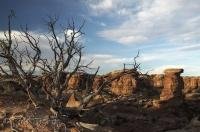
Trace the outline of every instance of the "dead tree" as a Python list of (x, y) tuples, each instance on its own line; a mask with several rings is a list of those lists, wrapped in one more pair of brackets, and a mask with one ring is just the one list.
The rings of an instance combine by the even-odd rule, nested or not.
[[(64, 39), (60, 39), (58, 34), (55, 29), (56, 29), (56, 25), (57, 19), (55, 18), (50, 18), (48, 25), (50, 36), (51, 37), (47, 36), (51, 49), (53, 56), (53, 60), (49, 61), (44, 59), (42, 59), (41, 64), (42, 67), (40, 67), (43, 71), (46, 76), (46, 81), (44, 81), (44, 83), (43, 87), (45, 92), (50, 98), (54, 105), (54, 106), (58, 107), (62, 107), (62, 102), (67, 102), (66, 94), (71, 77), (76, 74), (80, 74), (80, 72), (85, 72), (82, 68), (90, 68), (89, 65), (83, 65), (81, 64), (82, 52), (83, 47), (79, 40), (79, 39), (84, 33), (82, 32), (83, 24), (77, 28), (76, 27), (73, 21), (69, 24), (67, 28), (65, 28), (63, 32), (64, 36)], [(93, 85), (94, 79), (99, 71), (99, 67), (93, 75), (87, 77), (91, 80), (91, 84), (86, 83), (86, 93), (81, 95), (79, 93), (79, 97), (81, 104), (79, 110), (84, 109), (91, 100), (97, 95), (101, 93), (103, 89), (107, 87), (111, 82), (117, 79), (126, 74), (133, 74), (138, 77), (138, 71), (140, 63), (139, 65), (136, 61), (136, 60), (139, 56), (139, 51), (137, 55), (134, 59), (134, 67), (129, 70), (125, 70), (123, 71), (118, 75), (106, 81), (104, 81), (102, 85), (98, 87), (96, 91), (91, 91)], [(63, 79), (63, 73), (66, 73), (64, 78), (64, 82)], [(67, 34), (68, 31), (72, 32), (70, 33), (72, 34)]]
[[(0, 55), (2, 63), (0, 66), (0, 72), (11, 77), (7, 80), (0, 80), (3, 81), (10, 81), (18, 83), (27, 93), (34, 106), (38, 105), (34, 96), (31, 90), (35, 87), (33, 86), (35, 74), (39, 69), (42, 72), (38, 72), (39, 76), (43, 76), (43, 86), (38, 88), (38, 89), (42, 88), (44, 92), (49, 98), (50, 108), (56, 110), (53, 108), (61, 109), (64, 107), (63, 103), (68, 101), (68, 92), (69, 82), (71, 78), (75, 75), (85, 71), (85, 69), (90, 69), (90, 65), (92, 61), (84, 66), (81, 61), (83, 54), (83, 46), (80, 40), (84, 34), (82, 31), (84, 23), (79, 26), (76, 26), (73, 20), (68, 24), (66, 28), (62, 28), (62, 34), (56, 30), (57, 28), (57, 18), (50, 18), (47, 24), (50, 33), (45, 35), (50, 47), (51, 54), (53, 59), (46, 58), (42, 56), (41, 50), (39, 46), (39, 37), (32, 36), (27, 27), (21, 29), (21, 35), (17, 37), (12, 35), (11, 24), (11, 20), (13, 17), (13, 15), (8, 15), (8, 32), (4, 32), (5, 39), (0, 39)], [(97, 95), (101, 93), (104, 88), (108, 86), (111, 82), (119, 78), (125, 74), (129, 74), (131, 73), (138, 74), (137, 70), (139, 66), (136, 62), (136, 55), (134, 68), (130, 70), (125, 70), (116, 76), (106, 81), (104, 81), (102, 85), (98, 87), (96, 91), (91, 91), (94, 80), (99, 70), (99, 66), (96, 70), (94, 74), (90, 77), (92, 84), (90, 85), (86, 84), (86, 94), (82, 95), (81, 100), (81, 104), (79, 110), (85, 108), (90, 101)], [(20, 48), (19, 45), (24, 45)], [(29, 66), (27, 69), (27, 64)]]
[[(83, 34), (82, 29), (84, 25), (84, 23), (80, 26), (75, 26), (75, 25), (74, 21), (68, 24), (68, 25), (62, 32), (62, 36), (60, 36), (57, 30), (56, 25), (57, 19), (55, 18), (50, 18), (48, 22), (48, 27), (50, 35), (46, 35), (47, 40), (48, 39), (50, 47), (51, 47), (51, 52), (53, 56), (52, 60), (45, 59), (41, 59), (39, 67), (43, 71), (44, 77), (43, 85), (43, 89), (50, 99), (52, 103), (52, 107), (56, 107), (61, 109), (64, 105), (63, 102), (67, 102), (69, 98), (68, 98), (66, 93), (68, 92), (69, 82), (72, 77), (73, 76), (82, 72), (85, 72), (84, 68), (89, 69), (87, 68), (91, 69), (89, 64), (91, 63), (85, 65), (81, 64), (81, 61), (83, 53), (82, 54), (83, 47), (79, 40), (84, 33)], [(86, 91), (88, 91), (84, 94), (80, 95), (79, 99), (81, 99), (81, 105), (79, 109), (80, 110), (86, 107), (89, 102), (105, 88), (109, 84), (116, 79), (117, 79), (123, 75), (135, 71), (137, 71), (137, 67), (132, 71), (124, 71), (120, 74), (107, 81), (106, 81), (95, 91), (91, 90), (93, 85), (94, 79), (96, 76), (99, 70), (99, 68), (97, 68), (94, 74), (90, 76), (88, 76), (88, 79), (90, 79), (92, 84), (86, 84)]]
[(45, 59), (41, 59), (40, 64), (38, 67), (42, 70), (47, 80), (48, 84), (43, 84), (43, 88), (45, 92), (50, 98), (52, 102), (52, 105), (58, 107), (62, 107), (62, 103), (66, 97), (64, 93), (68, 87), (69, 81), (72, 76), (80, 71), (82, 67), (87, 67), (87, 65), (85, 66), (81, 65), (81, 59), (83, 54), (82, 51), (83, 47), (79, 40), (82, 35), (84, 34), (82, 30), (84, 23), (80, 26), (77, 29), (73, 20), (66, 28), (64, 28), (62, 36), (59, 36), (59, 35), (56, 30), (56, 26), (57, 18), (50, 18), (47, 24), (49, 31), (50, 35), (45, 35), (48, 40), (51, 50), (53, 56), (52, 60)]
[[(140, 67), (141, 63), (138, 63), (137, 59), (139, 58), (140, 53), (139, 49), (137, 53), (135, 57), (134, 55), (133, 62), (131, 63), (126, 63), (122, 64), (124, 65), (123, 69), (124, 71), (129, 70), (134, 71), (136, 73), (138, 74), (135, 74), (136, 81), (138, 79), (140, 74), (142, 74), (140, 71)], [(132, 67), (127, 69), (126, 70), (126, 66), (129, 65)]]
[[(24, 30), (22, 27), (21, 35), (20, 36), (16, 36), (12, 34), (11, 24), (11, 20), (14, 16), (14, 12), (12, 12), (8, 17), (8, 29), (7, 33), (5, 30), (4, 35), (5, 39), (0, 39), (0, 53), (1, 61), (0, 70), (2, 74), (4, 74), (10, 78), (6, 79), (4, 79), (0, 81), (9, 82), (14, 82), (18, 84), (22, 87), (22, 90), (26, 91), (28, 95), (34, 106), (37, 106), (37, 104), (33, 98), (32, 94), (30, 91), (32, 87), (32, 84), (34, 80), (34, 76), (36, 69), (38, 61), (39, 62), (41, 54), (41, 51), (38, 45), (39, 41), (38, 37), (37, 39), (30, 35), (30, 34), (27, 27), (26, 26)], [(19, 45), (24, 45), (24, 47), (19, 47)], [(19, 41), (17, 37), (20, 37), (20, 41)], [(29, 67), (28, 69), (27, 65), (28, 63)]]

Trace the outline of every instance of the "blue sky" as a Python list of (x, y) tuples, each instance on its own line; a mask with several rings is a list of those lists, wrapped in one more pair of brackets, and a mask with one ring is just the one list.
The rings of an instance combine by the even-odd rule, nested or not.
[[(14, 30), (18, 31), (20, 25), (28, 24), (31, 31), (35, 34), (39, 34), (47, 32), (47, 28), (45, 25), (45, 19), (50, 15), (55, 15), (59, 16), (59, 23), (66, 25), (69, 19), (74, 18), (75, 22), (79, 25), (83, 20), (87, 20), (84, 29), (85, 35), (83, 39), (85, 47), (85, 53), (84, 60), (87, 61), (91, 59), (95, 59), (93, 66), (101, 66), (100, 72), (103, 73), (122, 68), (123, 63), (131, 63), (138, 50), (140, 50), (140, 56), (139, 61), (141, 64), (141, 69), (144, 71), (151, 71), (151, 73), (162, 73), (163, 69), (171, 67), (180, 67), (185, 69), (184, 75), (200, 75), (200, 6), (200, 0), (1, 0), (0, 7), (0, 36), (6, 28), (7, 19), (10, 9), (16, 10), (16, 17), (13, 22)], [(43, 46), (47, 44), (44, 40)]]

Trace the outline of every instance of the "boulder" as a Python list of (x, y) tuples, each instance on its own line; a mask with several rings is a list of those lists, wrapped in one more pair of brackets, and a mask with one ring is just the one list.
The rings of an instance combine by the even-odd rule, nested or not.
[(78, 108), (80, 106), (81, 102), (76, 99), (74, 94), (72, 94), (69, 99), (66, 105), (66, 107), (74, 108)]

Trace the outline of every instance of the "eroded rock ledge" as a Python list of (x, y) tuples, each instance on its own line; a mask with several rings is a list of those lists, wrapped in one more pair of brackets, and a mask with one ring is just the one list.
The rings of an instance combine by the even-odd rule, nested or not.
[[(114, 94), (118, 96), (129, 96), (133, 95), (135, 91), (143, 89), (143, 88), (148, 89), (153, 89), (159, 93), (160, 93), (160, 100), (168, 100), (174, 98), (184, 98), (188, 100), (200, 100), (200, 77), (186, 76), (181, 76), (181, 73), (183, 73), (183, 69), (166, 69), (163, 74), (146, 75), (142, 75), (138, 78), (136, 79), (134, 74), (130, 73), (122, 76), (120, 78), (113, 81), (111, 83), (107, 88)], [(103, 75), (99, 75), (94, 78), (93, 85), (91, 78), (94, 76), (86, 73), (82, 74), (76, 74), (70, 79), (69, 84), (69, 88), (72, 89), (84, 90), (87, 86), (91, 86), (92, 84), (92, 89), (90, 89), (95, 91), (98, 87), (102, 85), (104, 81), (108, 80), (116, 76), (122, 72), (123, 71), (115, 71), (117, 72), (113, 72)], [(6, 91), (13, 91), (11, 86), (10, 85), (8, 90), (7, 88)], [(0, 85), (0, 90), (2, 94), (5, 90), (2, 91), (2, 89)]]
[[(145, 75), (141, 75), (140, 79), (135, 80), (137, 79), (131, 74), (127, 74), (122, 76), (118, 79), (113, 81), (109, 86), (112, 93), (116, 95), (122, 95), (127, 96), (131, 95), (137, 90), (142, 88), (143, 87), (148, 88), (152, 88), (156, 90), (161, 93), (160, 98), (162, 100), (167, 100), (175, 97), (179, 98), (183, 98), (184, 97), (187, 99), (200, 99), (200, 77), (194, 77), (190, 76), (182, 77), (181, 74), (185, 70), (181, 69), (166, 69), (163, 74)], [(71, 88), (81, 87), (83, 90), (87, 83), (92, 83), (86, 79), (89, 75), (81, 75), (74, 77), (70, 80), (70, 84), (69, 84)], [(118, 71), (116, 72), (112, 72), (105, 75), (99, 76), (98, 76), (94, 79), (93, 88), (94, 90), (99, 86), (106, 80), (115, 76), (121, 72), (122, 71)]]

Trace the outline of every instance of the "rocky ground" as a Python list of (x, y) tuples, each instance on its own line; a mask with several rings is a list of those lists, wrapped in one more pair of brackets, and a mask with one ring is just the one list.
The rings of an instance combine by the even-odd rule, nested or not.
[[(150, 96), (143, 91), (134, 94), (131, 96), (125, 97), (121, 96), (116, 98), (107, 98), (106, 102), (96, 105), (85, 110), (77, 117), (75, 117), (72, 119), (73, 124), (67, 124), (67, 120), (65, 125), (57, 119), (54, 118), (49, 109), (45, 108), (45, 105), (35, 110), (29, 103), (26, 96), (6, 95), (0, 97), (0, 122), (1, 124), (0, 129), (2, 132), (17, 131), (36, 131), (40, 132), (57, 131), (69, 131), (74, 132), (81, 131), (88, 132), (92, 131), (107, 132), (147, 132), (145, 131), (154, 132), (161, 132), (165, 131), (174, 132), (180, 132), (184, 131), (199, 132), (200, 130), (200, 110), (199, 101), (185, 101), (180, 105), (176, 107), (161, 107), (159, 108), (154, 105), (156, 96)], [(11, 124), (13, 129), (11, 131)]]

